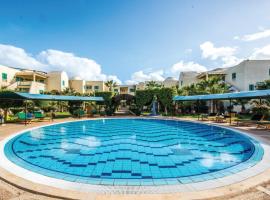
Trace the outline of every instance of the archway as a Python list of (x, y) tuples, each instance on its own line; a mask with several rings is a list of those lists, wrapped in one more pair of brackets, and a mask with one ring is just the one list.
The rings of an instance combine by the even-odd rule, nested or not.
[(118, 112), (129, 113), (129, 110), (132, 103), (134, 103), (135, 97), (135, 96), (128, 94), (118, 94), (113, 97), (113, 101), (116, 106), (116, 109)]

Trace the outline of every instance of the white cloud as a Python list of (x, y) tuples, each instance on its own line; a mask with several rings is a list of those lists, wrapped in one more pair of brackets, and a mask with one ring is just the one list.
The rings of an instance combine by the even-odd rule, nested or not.
[(152, 81), (163, 81), (164, 79), (163, 74), (164, 76), (164, 72), (163, 70), (159, 70), (147, 73), (142, 70), (136, 72), (131, 75), (131, 80), (128, 80), (124, 83), (129, 84), (135, 84), (139, 82)]
[(261, 48), (255, 48), (254, 51), (250, 57), (250, 59), (270, 59), (270, 45), (267, 45)]
[(75, 76), (79, 76), (86, 80), (113, 80), (121, 84), (121, 82), (116, 75), (107, 75), (102, 73), (102, 69), (100, 65), (93, 60), (88, 58), (80, 57), (77, 56), (72, 53), (64, 52), (57, 50), (50, 49), (42, 51), (36, 56), (33, 56), (27, 53), (24, 49), (9, 45), (0, 44), (0, 63), (5, 65), (24, 68), (41, 70), (46, 71), (66, 71), (70, 77)]
[(270, 29), (266, 29), (268, 30), (265, 30), (251, 34), (248, 34), (241, 37), (239, 36), (235, 36), (234, 39), (236, 39), (246, 41), (253, 41), (265, 38), (270, 37)]
[(14, 67), (29, 68), (39, 69), (45, 66), (41, 63), (37, 60), (31, 55), (27, 53), (26, 53), (24, 49), (9, 45), (0, 44), (0, 60), (1, 64)]
[(222, 67), (229, 67), (234, 66), (238, 64), (242, 61), (243, 61), (243, 59), (235, 57), (236, 56), (227, 56), (229, 57), (224, 57), (220, 59), (223, 61)]
[(207, 68), (206, 67), (201, 65), (197, 63), (195, 63), (191, 61), (192, 62), (186, 62), (186, 63), (183, 61), (181, 61), (175, 64), (171, 67), (171, 71), (172, 73), (176, 73), (188, 71), (195, 71), (200, 72), (207, 71)]
[(231, 56), (235, 54), (237, 48), (235, 47), (215, 47), (213, 43), (209, 41), (207, 41), (200, 45), (200, 49), (202, 50), (202, 57), (205, 58), (210, 58), (211, 60), (215, 60), (219, 58)]
[(99, 76), (100, 76), (101, 72), (101, 66), (98, 64), (93, 60), (86, 58), (78, 57), (71, 53), (68, 53), (56, 50), (49, 49), (49, 50), (42, 51), (38, 56), (38, 59), (42, 61), (44, 63), (46, 63), (47, 67), (46, 67), (48, 71), (57, 70), (63, 70), (67, 72), (70, 76), (74, 76), (76, 75), (81, 77), (85, 79), (94, 79)]
[(200, 45), (200, 49), (202, 50), (202, 57), (204, 58), (208, 58), (211, 60), (218, 60), (222, 61), (221, 67), (228, 67), (233, 66), (237, 64), (242, 61), (242, 59), (235, 56), (237, 48), (238, 47), (223, 47), (225, 46), (219, 47), (215, 47), (215, 46), (212, 42), (208, 41)]

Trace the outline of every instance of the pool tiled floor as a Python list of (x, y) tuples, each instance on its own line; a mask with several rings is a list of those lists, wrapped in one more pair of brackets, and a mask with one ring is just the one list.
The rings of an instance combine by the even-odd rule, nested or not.
[[(239, 172), (239, 176), (241, 175), (240, 179), (237, 179), (240, 177), (234, 177), (238, 180), (233, 181), (234, 178), (228, 176), (226, 177), (215, 179), (219, 180), (213, 184), (211, 182), (205, 183), (203, 187), (202, 184), (196, 184), (192, 186), (193, 183), (185, 184), (184, 183), (184, 187), (182, 187), (175, 188), (168, 186), (159, 186), (151, 188), (151, 191), (147, 190), (146, 190), (140, 186), (141, 190), (141, 194), (146, 193), (154, 194), (161, 193), (161, 188), (169, 193), (173, 192), (174, 193), (181, 192), (185, 192), (189, 191), (190, 192), (199, 191), (207, 189), (207, 187), (205, 188), (204, 189), (205, 185), (214, 185), (214, 187), (220, 187), (224, 189), (225, 190), (222, 186), (230, 184), (235, 184), (234, 189), (239, 184), (235, 183), (241, 181), (239, 180), (244, 180), (247, 178), (249, 178), (246, 182), (245, 180), (239, 187), (245, 185), (245, 186), (255, 184), (259, 182), (260, 181), (267, 180), (267, 176), (260, 176), (257, 174), (255, 172), (262, 171), (260, 172), (267, 171), (268, 166), (269, 167), (267, 163), (262, 163), (258, 166), (258, 169), (253, 167), (252, 166), (249, 172), (250, 172), (250, 176), (248, 175), (249, 173)], [(107, 193), (124, 194), (122, 193), (129, 194), (138, 193), (138, 190), (136, 193), (136, 187), (132, 186), (132, 189), (129, 188), (124, 186), (122, 187), (125, 187), (124, 191), (120, 191), (124, 189), (120, 186), (116, 187), (112, 187), (114, 188), (107, 186), (109, 187), (101, 188), (103, 189), (93, 187), (92, 189), (97, 190), (99, 189), (104, 192), (100, 192), (102, 193)], [(72, 186), (67, 184), (67, 185), (63, 184), (66, 186), (66, 189), (81, 191), (93, 191), (86, 186), (82, 185), (76, 188)], [(267, 141), (268, 139), (268, 135), (261, 131), (254, 131), (258, 136), (260, 133), (264, 133), (263, 137), (265, 137)], [(203, 196), (207, 196), (203, 191), (200, 196), (203, 197)], [(249, 179), (253, 180), (251, 184), (248, 180), (249, 180)], [(218, 188), (212, 191), (215, 193)], [(269, 164), (269, 159), (265, 159)], [(176, 198), (177, 198), (177, 195), (172, 195)], [(171, 197), (167, 199), (171, 199), (173, 197)], [(250, 178), (250, 177), (255, 176), (253, 177), (255, 178)], [(233, 191), (232, 187), (230, 190)], [(225, 195), (226, 192), (223, 191)], [(146, 186), (148, 190), (149, 188), (148, 187)], [(0, 130), (1, 132), (1, 128), (0, 126)], [(53, 189), (51, 192), (53, 193)], [(253, 174), (254, 171), (255, 174)], [(66, 195), (68, 195), (67, 192)], [(38, 180), (40, 179), (35, 179)], [(189, 199), (191, 198), (186, 198)]]

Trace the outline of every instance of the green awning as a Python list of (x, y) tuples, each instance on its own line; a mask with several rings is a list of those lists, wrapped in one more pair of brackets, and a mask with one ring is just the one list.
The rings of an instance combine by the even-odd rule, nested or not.
[(61, 101), (104, 101), (103, 97), (85, 96), (72, 96), (58, 95), (54, 95), (36, 94), (24, 93), (8, 91), (4, 91), (0, 92), (0, 100), (42, 100)]

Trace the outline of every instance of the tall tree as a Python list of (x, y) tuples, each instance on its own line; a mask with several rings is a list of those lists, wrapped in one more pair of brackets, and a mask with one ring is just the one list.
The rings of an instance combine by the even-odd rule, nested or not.
[(115, 87), (117, 87), (117, 83), (112, 80), (110, 80), (105, 83), (105, 84), (109, 89), (112, 93), (113, 92)]
[(161, 88), (162, 86), (162, 85), (155, 81), (150, 81), (146, 83), (146, 88), (148, 89), (152, 89)]
[(265, 81), (257, 83), (256, 85), (256, 89), (259, 90), (263, 90), (270, 89), (270, 80), (265, 80)]

